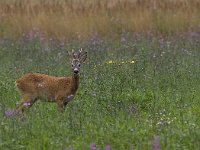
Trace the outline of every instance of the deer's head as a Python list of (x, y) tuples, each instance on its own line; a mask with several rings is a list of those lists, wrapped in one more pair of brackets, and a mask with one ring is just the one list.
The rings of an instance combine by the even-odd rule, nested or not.
[(82, 48), (77, 52), (72, 51), (71, 55), (71, 59), (70, 62), (71, 60), (71, 64), (72, 72), (75, 74), (73, 75), (77, 75), (80, 71), (81, 66), (86, 59), (87, 57), (87, 52), (84, 52), (82, 49)]

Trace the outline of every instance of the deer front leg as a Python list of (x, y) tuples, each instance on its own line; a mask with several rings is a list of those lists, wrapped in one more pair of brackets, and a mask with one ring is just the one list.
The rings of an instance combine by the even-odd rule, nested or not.
[(74, 95), (71, 94), (71, 95), (61, 98), (57, 100), (55, 101), (57, 101), (58, 109), (60, 112), (64, 112), (65, 108), (68, 103), (69, 102), (73, 99)]
[(64, 112), (65, 108), (64, 105), (63, 100), (59, 99), (61, 100), (57, 100), (57, 104), (59, 112)]
[(64, 106), (66, 106), (74, 97), (74, 95), (72, 94), (64, 98)]

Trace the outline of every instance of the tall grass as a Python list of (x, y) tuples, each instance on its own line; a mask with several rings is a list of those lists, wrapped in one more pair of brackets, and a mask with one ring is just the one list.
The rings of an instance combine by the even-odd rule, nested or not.
[(55, 37), (71, 39), (85, 39), (94, 34), (98, 34), (99, 36), (111, 38), (118, 38), (121, 33), (125, 31), (128, 32), (152, 32), (156, 34), (171, 35), (181, 32), (190, 31), (198, 28), (200, 21), (200, 2), (197, 0), (176, 0), (172, 1), (166, 0), (113, 0), (74, 0), (76, 1), (66, 0), (57, 1), (51, 0), (37, 0), (33, 1), (29, 0), (9, 0), (11, 1), (1, 0), (0, 5), (0, 37), (19, 37), (24, 33), (35, 27), (42, 31), (45, 35)]
[[(200, 105), (199, 101), (200, 97), (199, 90), (200, 77), (199, 60), (200, 54), (199, 33), (194, 36), (185, 36), (175, 37), (171, 39), (166, 38), (144, 37), (140, 35), (132, 37), (124, 35), (123, 40), (116, 42), (110, 42), (95, 38), (90, 41), (81, 42), (77, 41), (60, 43), (59, 41), (50, 39), (49, 41), (41, 42), (39, 38), (27, 37), (17, 41), (6, 39), (0, 40), (0, 118), (0, 149), (42, 149), (46, 150), (74, 148), (75, 149), (89, 149), (89, 144), (93, 142), (97, 149), (103, 149), (105, 145), (109, 145), (111, 149), (117, 150), (128, 149), (149, 149), (150, 145), (154, 149), (191, 149), (198, 150), (200, 146)], [(19, 101), (19, 96), (15, 88), (14, 83), (15, 79), (28, 72), (39, 72), (59, 76), (70, 75), (70, 64), (68, 63), (67, 50), (76, 49), (81, 47), (88, 52), (88, 58), (82, 69), (81, 76), (81, 83), (74, 100), (70, 102), (63, 114), (58, 113), (55, 103), (48, 103), (36, 102), (31, 108), (26, 110), (23, 118), (18, 117), (11, 119), (5, 118), (3, 114), (9, 108), (15, 107), (16, 102)]]

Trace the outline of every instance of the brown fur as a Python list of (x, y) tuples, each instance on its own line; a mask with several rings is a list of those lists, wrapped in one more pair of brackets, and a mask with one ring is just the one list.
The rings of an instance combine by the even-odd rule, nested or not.
[(64, 107), (64, 102), (68, 101), (67, 97), (71, 95), (75, 95), (79, 85), (79, 76), (65, 77), (58, 77), (50, 76), (43, 74), (33, 73), (29, 73), (16, 80), (16, 86), (22, 98), (23, 105), (25, 103), (30, 103), (31, 106), (36, 100), (40, 99), (46, 101), (52, 102), (56, 102), (58, 105), (59, 109), (63, 109)]
[(84, 62), (86, 58), (87, 54), (86, 51), (83, 55), (81, 49), (78, 54), (73, 52), (71, 61), (72, 65), (73, 76), (65, 77), (59, 77), (51, 76), (43, 74), (35, 73), (29, 73), (16, 80), (16, 86), (19, 92), (21, 97), (21, 101), (17, 107), (15, 111), (15, 114), (22, 110), (22, 112), (25, 107), (31, 107), (38, 99), (49, 102), (56, 102), (60, 111), (64, 111), (64, 109), (68, 102), (72, 100), (79, 86), (79, 75), (76, 71), (80, 72), (80, 63)]

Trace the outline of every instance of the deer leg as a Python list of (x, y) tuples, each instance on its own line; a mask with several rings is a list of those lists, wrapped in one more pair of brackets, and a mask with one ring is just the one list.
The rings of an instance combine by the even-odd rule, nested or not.
[(71, 94), (71, 95), (68, 96), (64, 98), (64, 101), (63, 102), (65, 107), (74, 97), (75, 96)]
[(57, 100), (57, 103), (58, 109), (60, 112), (64, 112), (65, 109), (64, 105), (63, 100)]
[(15, 110), (14, 115), (16, 115), (20, 112), (22, 112), (23, 113), (25, 108), (29, 108), (34, 104), (37, 99), (36, 98), (34, 99), (29, 99), (31, 98), (27, 99), (29, 98), (25, 99), (27, 100), (23, 99), (21, 101), (17, 106)]
[(58, 109), (60, 112), (64, 112), (65, 108), (65, 107), (68, 103), (69, 102), (73, 99), (74, 95), (73, 96), (72, 94), (64, 97), (59, 97), (59, 95), (56, 99), (57, 104), (58, 108)]

